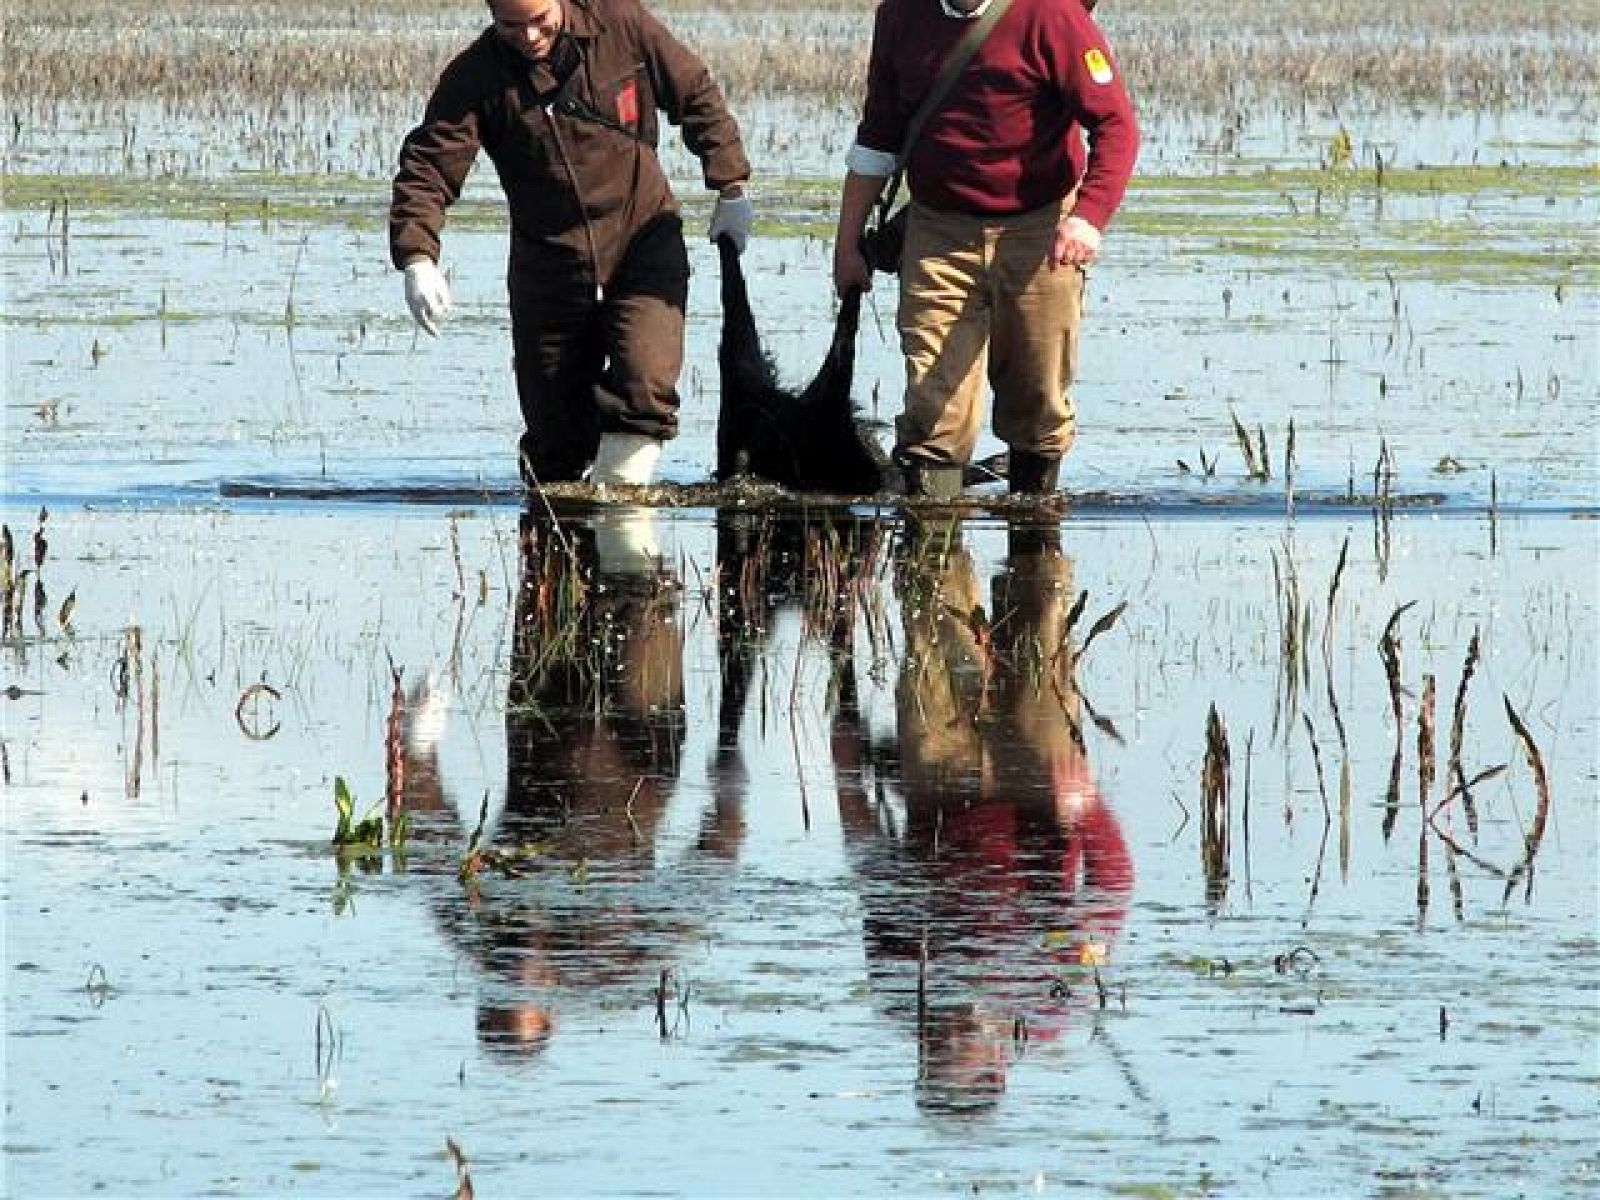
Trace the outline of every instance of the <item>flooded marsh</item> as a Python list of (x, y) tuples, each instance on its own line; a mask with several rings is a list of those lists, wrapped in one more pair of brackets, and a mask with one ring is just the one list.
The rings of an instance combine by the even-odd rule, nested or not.
[[(1595, 595), (1566, 586), (1593, 552), (1555, 521), (1395, 516), (1386, 564), (1374, 555), (1366, 520), (1071, 519), (1064, 525), (860, 513), (776, 523), (745, 511), (657, 514), (658, 564), (608, 551), (621, 512), (543, 523), (507, 510), (245, 508), (233, 511), (52, 512), (42, 635), (30, 604), (7, 646), (8, 1178), (27, 1190), (348, 1194), (447, 1189), (452, 1136), (484, 1191), (721, 1192), (1018, 1190), (1254, 1194), (1578, 1194), (1593, 1185), (1594, 899)], [(409, 814), (407, 836), (353, 852), (332, 845), (335, 777), (347, 780), (357, 817)], [(1205, 788), (1211, 713), (1227, 742), (1226, 797)], [(9, 509), (6, 524), (24, 547), (31, 514)], [(67, 630), (54, 617), (69, 588), (77, 597)]]
[[(599, 500), (582, 486), (524, 499), (516, 480), (501, 199), (480, 169), (445, 236), (457, 306), (438, 341), (417, 335), (386, 253), (387, 177), (426, 80), (482, 18), (469, 4), (339, 11), (305, 0), (252, 7), (138, 0), (85, 78), (82, 49), (110, 10), (19, 4), (5, 19), (0, 266), (5, 364), (0, 621), (6, 1195), (632, 1195), (1581, 1196), (1598, 1190), (1600, 578), (1595, 105), (1600, 7), (1340, 3), (1283, 21), (1281, 5), (1115, 0), (1099, 12), (1139, 90), (1146, 153), (1090, 284), (1075, 445), (1056, 508), (1012, 504), (991, 484), (944, 509), (878, 497), (813, 502), (715, 485), (717, 256), (695, 235), (682, 428), (649, 495)], [(725, 78), (758, 164), (758, 231), (743, 262), (761, 334), (786, 380), (815, 371), (835, 315), (828, 268), (839, 170), (853, 131), (870, 8), (777, 3), (661, 10)], [(880, 280), (864, 311), (854, 394), (862, 419), (887, 440), (902, 388), (891, 280)], [(693, 233), (709, 212), (690, 159), (666, 152)]]

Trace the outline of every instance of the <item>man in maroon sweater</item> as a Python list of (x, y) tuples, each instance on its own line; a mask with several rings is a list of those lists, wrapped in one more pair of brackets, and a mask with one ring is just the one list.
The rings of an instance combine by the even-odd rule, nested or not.
[[(1011, 491), (1053, 492), (1076, 425), (1070, 387), (1075, 373), (1086, 272), (1127, 187), (1139, 147), (1136, 117), (1108, 44), (1090, 14), (1095, 0), (1013, 0), (931, 116), (904, 160), (912, 202), (903, 256), (898, 322), (906, 365), (906, 399), (897, 424), (896, 457), (907, 470), (908, 489), (920, 494), (954, 495), (983, 425), (982, 392), (985, 373), (994, 394), (994, 430), (1011, 449)], [(834, 281), (840, 292), (872, 283), (860, 242), (867, 217), (899, 160), (910, 119), (969, 25), (997, 0), (884, 0), (877, 11), (863, 116), (847, 164), (834, 256)]]

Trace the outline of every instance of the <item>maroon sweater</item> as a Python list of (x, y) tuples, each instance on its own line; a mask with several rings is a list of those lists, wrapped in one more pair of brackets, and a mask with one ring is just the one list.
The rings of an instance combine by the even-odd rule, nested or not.
[[(1073, 0), (1013, 0), (1010, 10), (1000, 19), (924, 127), (907, 165), (911, 194), (931, 208), (979, 215), (1013, 215), (1054, 203), (1078, 186), (1075, 213), (1104, 231), (1121, 202), (1137, 156), (1139, 135), (1133, 107), (1106, 39), (1083, 5)], [(877, 11), (864, 112), (856, 138), (863, 147), (898, 154), (910, 119), (934, 80), (944, 58), (960, 41), (970, 22), (944, 15), (938, 0), (884, 0)], [(1079, 130), (1088, 134), (1087, 153)]]

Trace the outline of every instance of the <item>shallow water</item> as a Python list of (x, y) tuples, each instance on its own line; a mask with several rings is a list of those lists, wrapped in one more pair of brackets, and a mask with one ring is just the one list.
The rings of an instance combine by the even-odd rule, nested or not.
[[(380, 116), (280, 132), (319, 175), (249, 175), (187, 128), (135, 114), (147, 163), (126, 163), (120, 119), (14, 130), (0, 233), (6, 402), (1, 513), (23, 572), (0, 642), (4, 822), (6, 1194), (448, 1194), (458, 1180), (445, 1140), (460, 1145), (479, 1194), (607, 1194), (1586, 1195), (1598, 1188), (1597, 705), (1596, 214), (1587, 101), (1487, 114), (1271, 111), (1230, 126), (1152, 112), (1144, 166), (1094, 276), (1062, 519), (1013, 511), (988, 487), (960, 514), (877, 503), (792, 505), (714, 489), (716, 259), (696, 235), (683, 418), (653, 515), (558, 498), (563, 524), (523, 555), (497, 201), (480, 172), (445, 242), (458, 305), (439, 341), (413, 331), (382, 241), (391, 130)], [(769, 100), (749, 118), (765, 164), (760, 229), (745, 261), (759, 326), (784, 376), (802, 381), (819, 363), (832, 313), (828, 240), (844, 118)], [(893, 281), (881, 281), (862, 325), (856, 403), (884, 438), (899, 401)], [(1513, 169), (1374, 182), (1313, 170), (1344, 119), (1392, 168), (1507, 160)], [(336, 778), (361, 817), (409, 814), (403, 845), (335, 850)], [(1229, 803), (1202, 801), (1211, 711), (1227, 734)], [(1271, 466), (1250, 477), (1235, 419)], [(78, 173), (59, 194), (28, 171)], [(1381, 644), (1391, 630), (1400, 719)], [(690, 233), (707, 213), (685, 183)]]
[[(1494, 171), (1384, 187), (1326, 175), (1154, 178), (1132, 194), (1091, 282), (1077, 403), (1080, 435), (1063, 480), (1069, 492), (1147, 496), (1177, 492), (1198, 504), (1217, 493), (1284, 499), (1291, 428), (1294, 486), (1313, 495), (1370, 494), (1386, 460), (1394, 495), (1439, 495), (1454, 506), (1589, 505), (1600, 492), (1600, 457), (1583, 431), (1600, 382), (1593, 342), (1600, 264), (1592, 252), (1595, 194), (1573, 175)], [(446, 242), (457, 304), (441, 339), (424, 338), (409, 321), (381, 234), (382, 189), (369, 181), (281, 180), (217, 185), (177, 182), (157, 193), (118, 185), (74, 199), (68, 237), (49, 189), (0, 213), (0, 273), (6, 289), (6, 488), (15, 497), (196, 502), (235, 480), (501, 489), (512, 482), (516, 424), (503, 291), (503, 236), (494, 202), (464, 203)], [(826, 228), (833, 192), (802, 180), (763, 201), (785, 225), (755, 239), (745, 264), (760, 329), (784, 377), (801, 383), (819, 366), (833, 309)], [(713, 468), (716, 409), (717, 272), (696, 194), (686, 190), (693, 268), (681, 433), (663, 462), (669, 480), (703, 482)], [(884, 279), (871, 297), (859, 343), (856, 404), (887, 440), (903, 378), (894, 333), (895, 282)], [(1251, 482), (1234, 421), (1267, 449), (1270, 480)], [(782, 236), (797, 221), (817, 235)]]
[[(43, 618), (6, 642), (7, 1183), (17, 1194), (339, 1194), (446, 1191), (455, 1179), (444, 1139), (460, 1144), (480, 1193), (1016, 1192), (1577, 1195), (1595, 1184), (1595, 604), (1590, 520), (1396, 515), (1381, 538), (1369, 516), (1214, 521), (1069, 517), (1058, 538), (977, 515), (958, 528), (863, 510), (837, 534), (852, 553), (795, 558), (798, 530), (690, 508), (654, 518), (664, 572), (643, 571), (618, 511), (572, 520), (523, 571), (516, 510), (241, 504), (224, 510), (70, 508), (49, 513)], [(383, 808), (393, 661), (406, 687), (406, 849), (342, 863), (331, 846), (334, 776), (349, 780), (359, 817)], [(1232, 764), (1226, 855), (1204, 835), (1200, 782), (1211, 706), (1226, 725)], [(1462, 773), (1507, 768), (1473, 787), (1475, 832), (1459, 797), (1423, 821), (1445, 796), (1455, 698), (1475, 631), (1483, 647), (1466, 692)], [(1552, 798), (1530, 877), (1505, 894), (1538, 807), (1538, 785), (1504, 706), (1527, 722)], [(1290, 683), (1281, 646), (1289, 577), (1297, 579), (1307, 648)], [(1428, 677), (1435, 679), (1435, 780), (1422, 800), (1418, 714)], [(1379, 640), (1398, 607), (1403, 721), (1394, 726)], [(517, 596), (553, 615), (530, 645), (515, 640)], [(482, 814), (493, 852), (472, 881), (457, 875)], [(36, 512), (12, 504), (4, 514), (28, 566)], [(824, 565), (858, 566), (857, 601), (839, 603)], [(1034, 653), (1082, 651), (1065, 684)], [(575, 563), (591, 571), (586, 603), (561, 602)], [(1063, 642), (1066, 606), (1081, 590), (1087, 602)], [(1399, 746), (1398, 807), (1385, 800)], [(918, 945), (929, 944), (919, 1011)], [(1092, 624), (1127, 606), (1087, 647)]]

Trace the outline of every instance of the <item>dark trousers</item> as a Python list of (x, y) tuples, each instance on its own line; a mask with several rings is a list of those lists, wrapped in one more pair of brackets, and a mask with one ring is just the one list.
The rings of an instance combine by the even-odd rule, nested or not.
[(519, 446), (524, 480), (548, 483), (580, 479), (593, 461), (602, 432), (630, 432), (668, 441), (678, 433), (678, 383), (684, 355), (684, 328), (689, 270), (680, 217), (666, 213), (643, 227), (633, 238), (603, 295), (597, 297), (593, 283), (529, 254), (515, 262), (509, 281), (516, 382), (526, 430)]

